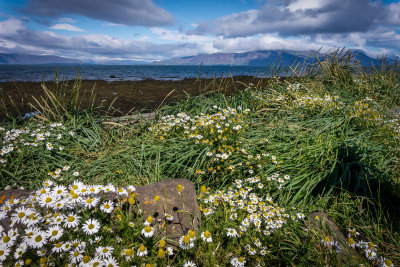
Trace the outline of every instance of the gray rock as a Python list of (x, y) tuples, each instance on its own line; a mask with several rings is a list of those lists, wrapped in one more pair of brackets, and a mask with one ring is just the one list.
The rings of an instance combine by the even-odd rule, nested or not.
[[(143, 211), (144, 219), (151, 215), (156, 223), (156, 231), (160, 232), (160, 237), (167, 237), (167, 242), (171, 245), (176, 245), (180, 237), (187, 234), (189, 230), (198, 231), (201, 219), (195, 188), (193, 183), (185, 179), (169, 179), (145, 186), (136, 187), (136, 200), (140, 209)], [(165, 220), (165, 212), (173, 216), (173, 221), (169, 222)], [(180, 195), (178, 192), (176, 187), (180, 184), (184, 187)], [(156, 203), (154, 200), (155, 196), (160, 196), (159, 200)]]

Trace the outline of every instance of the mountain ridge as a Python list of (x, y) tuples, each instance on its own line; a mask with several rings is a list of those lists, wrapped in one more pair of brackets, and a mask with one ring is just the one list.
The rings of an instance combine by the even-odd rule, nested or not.
[(18, 54), (14, 54), (0, 53), (0, 64), (2, 65), (13, 64), (82, 64), (86, 63), (82, 61), (77, 59), (67, 58), (58, 56), (48, 55), (40, 55)]
[[(234, 65), (257, 66), (268, 66), (275, 65), (279, 62), (281, 66), (287, 66), (293, 64), (294, 62), (303, 63), (315, 63), (317, 54), (320, 59), (322, 59), (328, 55), (314, 50), (297, 51), (295, 50), (259, 50), (255, 51), (251, 51), (240, 53), (221, 53), (223, 52), (208, 54), (202, 54), (191, 56), (173, 58), (166, 60), (153, 62), (152, 65)], [(354, 58), (359, 61), (362, 65), (366, 65), (377, 64), (377, 60), (366, 55), (363, 51), (353, 50)]]

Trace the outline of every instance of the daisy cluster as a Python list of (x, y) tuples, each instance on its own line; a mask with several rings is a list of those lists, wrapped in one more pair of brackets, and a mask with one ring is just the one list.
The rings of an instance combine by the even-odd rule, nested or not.
[(262, 92), (255, 92), (255, 98), (257, 102), (263, 106), (281, 106), (283, 105), (292, 107), (305, 109), (309, 111), (334, 110), (341, 110), (345, 108), (345, 104), (340, 100), (339, 96), (334, 96), (320, 90), (318, 94), (312, 93), (307, 90), (301, 84), (296, 83), (290, 84), (284, 89), (284, 92), (279, 92), (271, 89), (266, 91), (268, 93)]
[(381, 117), (375, 107), (375, 102), (370, 98), (366, 97), (366, 98), (359, 101), (354, 102), (352, 106), (350, 108), (350, 118), (360, 118), (368, 122), (375, 123), (381, 120)]
[[(356, 249), (361, 252), (365, 257), (365, 258), (369, 260), (369, 263), (375, 266), (386, 267), (391, 267), (395, 266), (391, 260), (386, 258), (382, 256), (378, 257), (378, 249), (377, 245), (369, 241), (357, 240), (360, 235), (360, 233), (355, 229), (351, 227), (348, 231), (347, 246), (350, 248)], [(320, 241), (323, 245), (330, 248), (334, 248), (337, 253), (341, 253), (343, 249), (339, 243), (328, 236), (326, 236)], [(358, 266), (367, 266), (362, 263)]]
[(150, 131), (154, 132), (154, 136), (158, 137), (163, 140), (171, 133), (179, 133), (183, 132), (185, 138), (195, 140), (196, 144), (202, 143), (212, 145), (215, 143), (224, 143), (232, 139), (232, 137), (244, 131), (242, 123), (242, 119), (244, 115), (248, 114), (249, 110), (248, 109), (242, 110), (242, 107), (234, 108), (229, 108), (224, 109), (214, 105), (211, 111), (214, 113), (208, 114), (201, 113), (199, 116), (190, 116), (185, 113), (179, 113), (175, 115), (171, 115), (163, 116), (160, 121), (149, 129)]
[[(245, 262), (256, 262), (257, 258), (261, 257), (265, 258), (270, 253), (268, 246), (273, 232), (284, 227), (288, 220), (295, 221), (306, 217), (301, 212), (291, 214), (274, 202), (270, 194), (271, 190), (282, 189), (291, 176), (282, 174), (277, 171), (281, 163), (276, 157), (267, 153), (250, 153), (237, 138), (236, 129), (242, 130), (246, 128), (246, 115), (250, 112), (246, 109), (244, 114), (236, 112), (241, 108), (234, 109), (232, 108), (222, 109), (214, 107), (215, 114), (204, 114), (193, 118), (186, 114), (180, 114), (163, 117), (161, 123), (150, 129), (154, 131), (156, 137), (162, 136), (163, 140), (172, 134), (193, 140), (195, 144), (205, 147), (207, 158), (204, 169), (199, 169), (195, 172), (205, 181), (211, 177), (229, 177), (228, 190), (213, 191), (209, 188), (202, 186), (198, 198), (201, 212), (206, 219), (212, 221), (219, 221), (222, 213), (229, 221), (224, 228), (223, 233), (232, 244), (240, 242), (244, 245), (236, 252), (241, 255), (231, 257), (230, 262), (232, 266), (245, 266)], [(190, 250), (195, 248), (196, 235), (189, 235), (182, 236), (179, 242), (180, 249)], [(213, 243), (210, 231), (206, 231), (201, 234), (203, 241)], [(202, 138), (192, 138), (200, 134)], [(206, 142), (198, 141), (205, 138)], [(260, 140), (263, 144), (266, 140)]]
[(62, 123), (53, 123), (48, 125), (40, 125), (34, 128), (10, 129), (10, 130), (0, 127), (1, 138), (2, 146), (0, 154), (0, 164), (6, 165), (7, 161), (11, 160), (14, 153), (21, 153), (25, 149), (34, 149), (43, 148), (48, 151), (56, 150), (60, 151), (64, 149), (64, 144), (67, 144), (69, 140), (63, 140), (75, 134), (73, 131), (67, 131), (65, 127)]
[(111, 200), (103, 200), (102, 193), (114, 192), (123, 197), (131, 193), (134, 188), (118, 190), (111, 184), (105, 186), (95, 185), (86, 185), (76, 180), (71, 186), (57, 185), (50, 180), (44, 180), (44, 187), (32, 193), (28, 198), (22, 199), (12, 198), (3, 202), (0, 208), (0, 221), (4, 226), (7, 221), (7, 228), (0, 227), (1, 238), (0, 243), (0, 262), (5, 265), (13, 263), (20, 266), (30, 263), (45, 264), (54, 266), (63, 263), (75, 264), (81, 266), (95, 266), (97, 262), (101, 265), (118, 266), (116, 259), (112, 257), (113, 247), (101, 245), (102, 232), (111, 230), (100, 214), (109, 214), (120, 205)]

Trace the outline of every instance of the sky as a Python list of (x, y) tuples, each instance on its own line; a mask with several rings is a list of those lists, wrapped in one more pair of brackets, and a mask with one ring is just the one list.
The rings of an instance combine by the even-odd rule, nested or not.
[(385, 53), (391, 57), (400, 56), (400, 0), (245, 0), (9, 0), (0, 0), (0, 53), (32, 54), (37, 55), (54, 55), (101, 63), (125, 60), (151, 62), (177, 57), (214, 53), (237, 53), (260, 50), (326, 50), (344, 47), (362, 50), (372, 57), (380, 56)]

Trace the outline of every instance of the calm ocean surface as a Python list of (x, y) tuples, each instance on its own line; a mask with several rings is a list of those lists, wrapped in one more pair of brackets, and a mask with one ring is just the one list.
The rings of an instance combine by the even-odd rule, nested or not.
[(61, 81), (63, 78), (66, 80), (74, 79), (79, 67), (79, 75), (82, 79), (93, 80), (103, 80), (112, 81), (131, 80), (133, 81), (146, 79), (169, 80), (180, 80), (186, 78), (193, 78), (202, 77), (200, 78), (226, 77), (231, 75), (236, 76), (245, 75), (259, 77), (268, 77), (269, 67), (253, 66), (166, 66), (144, 65), (59, 65), (0, 65), (0, 82), (13, 81), (50, 81), (55, 79), (55, 75), (57, 70)]

